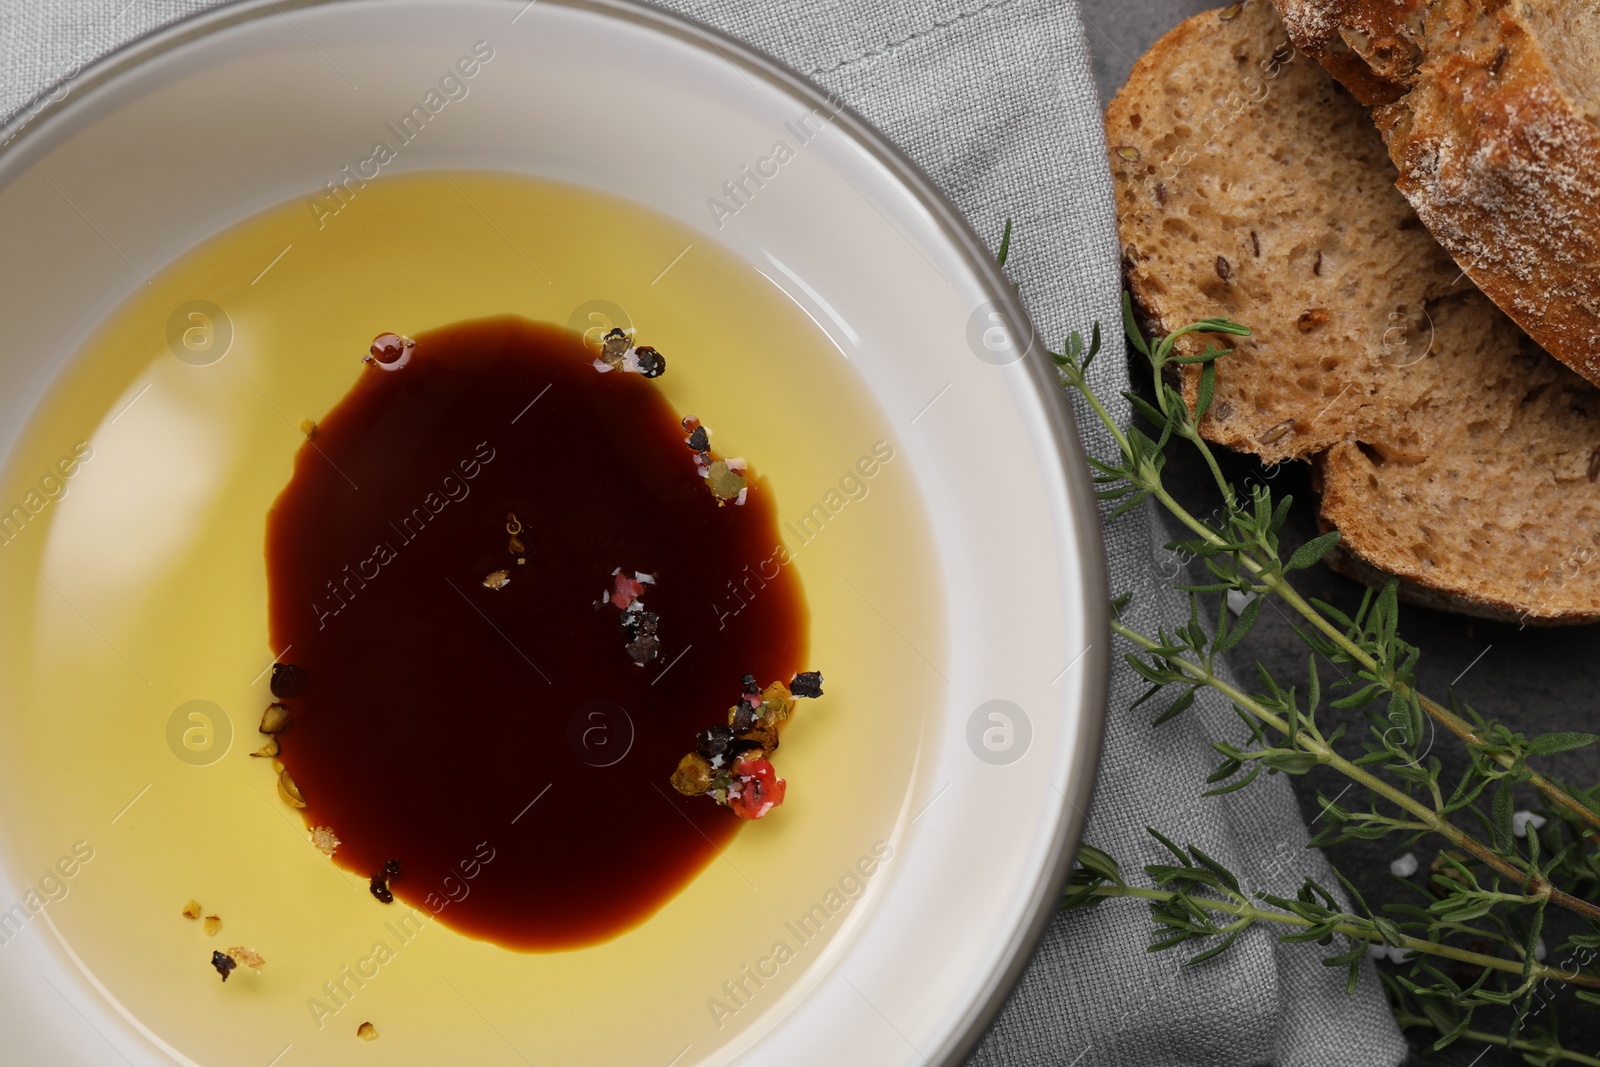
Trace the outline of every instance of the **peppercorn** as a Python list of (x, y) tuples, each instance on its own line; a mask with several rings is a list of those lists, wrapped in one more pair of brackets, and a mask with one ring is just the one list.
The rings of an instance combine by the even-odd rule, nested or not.
[(811, 698), (823, 696), (823, 677), (821, 673), (816, 671), (797, 673), (788, 687), (793, 696)]
[(705, 758), (695, 753), (684, 755), (669, 781), (677, 792), (689, 796), (696, 796), (704, 794), (712, 787), (711, 767)]
[(655, 378), (661, 376), (665, 369), (665, 359), (657, 350), (649, 346), (640, 346), (635, 351), (635, 359), (642, 374), (647, 378)]
[(652, 633), (647, 634), (643, 633), (627, 644), (626, 651), (636, 665), (643, 666), (659, 657), (661, 642), (659, 637)]
[(761, 693), (761, 704), (755, 708), (761, 722), (774, 722), (787, 719), (793, 709), (795, 698), (786, 685), (780, 682), (774, 682)]
[(620, 364), (627, 350), (631, 346), (631, 342), (627, 335), (619, 328), (614, 328), (605, 335), (602, 342), (601, 355), (602, 360), (613, 366)]
[(690, 435), (687, 442), (691, 449), (702, 454), (709, 452), (710, 447), (708, 434), (704, 426), (698, 426)]
[(728, 726), (711, 726), (699, 733), (696, 738), (696, 752), (708, 760), (715, 761), (726, 754), (728, 747), (734, 739), (734, 731)]
[(369, 887), (372, 894), (385, 904), (395, 904), (395, 893), (389, 889), (389, 876), (380, 870), (373, 878)]
[(281, 699), (297, 697), (303, 691), (308, 673), (302, 668), (288, 663), (275, 663), (272, 668), (270, 688), (273, 695)]
[(747, 487), (747, 481), (743, 476), (730, 468), (726, 460), (717, 460), (711, 463), (706, 473), (707, 486), (719, 501), (733, 500)]
[(758, 720), (757, 710), (746, 702), (742, 702), (733, 709), (730, 718), (730, 725), (734, 734), (744, 734), (754, 727)]

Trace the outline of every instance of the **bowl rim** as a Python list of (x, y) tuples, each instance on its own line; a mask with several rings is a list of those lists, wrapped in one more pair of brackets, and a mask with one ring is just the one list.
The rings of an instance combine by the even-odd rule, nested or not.
[[(762, 80), (809, 108), (828, 108), (832, 124), (887, 171), (932, 218), (939, 231), (973, 273), (989, 301), (1033, 340), (1022, 360), (1061, 463), (1069, 505), (1069, 522), (1080, 547), (1081, 599), (1087, 634), (1105, 634), (1110, 623), (1108, 570), (1099, 511), (1076, 418), (1059, 389), (1059, 378), (1013, 286), (956, 206), (903, 150), (840, 98), (776, 58), (702, 21), (636, 0), (494, 0), (505, 5), (559, 7), (589, 12), (667, 35)], [(1064, 808), (1045, 871), (1025, 909), (1027, 920), (1016, 927), (1002, 951), (1001, 965), (985, 979), (983, 992), (971, 1003), (949, 1039), (927, 1061), (940, 1067), (957, 1067), (966, 1061), (992, 1025), (1036, 953), (1072, 869), (1094, 791), (1102, 749), (1108, 697), (1109, 649), (1106, 642), (1092, 640), (1082, 656), (1084, 703), (1074, 736), (1075, 760), (1061, 794)], [(254, 19), (359, 0), (226, 0), (217, 5), (139, 34), (50, 84), (21, 106), (0, 128), (0, 163), (21, 150), (48, 120), (73, 107), (76, 90), (51, 99), (62, 88), (90, 90), (179, 46)]]

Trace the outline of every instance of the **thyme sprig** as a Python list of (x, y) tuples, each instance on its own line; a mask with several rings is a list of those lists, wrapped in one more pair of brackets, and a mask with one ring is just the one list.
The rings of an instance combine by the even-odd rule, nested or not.
[[(1200, 428), (1216, 392), (1216, 362), (1231, 353), (1215, 342), (1250, 330), (1225, 318), (1205, 319), (1161, 337), (1145, 337), (1124, 297), (1128, 342), (1150, 364), (1153, 401), (1130, 391), (1122, 394), (1145, 425), (1119, 426), (1089, 383), (1088, 372), (1102, 345), (1097, 323), (1088, 342), (1075, 331), (1053, 358), (1065, 387), (1081, 396), (1118, 448), (1117, 460), (1090, 457), (1100, 498), (1115, 502), (1112, 518), (1153, 499), (1193, 535), (1168, 545), (1201, 561), (1207, 580), (1179, 587), (1189, 598), (1188, 619), (1146, 634), (1125, 620), (1126, 595), (1113, 602), (1112, 630), (1131, 645), (1124, 662), (1150, 685), (1134, 706), (1162, 697), (1156, 725), (1185, 713), (1203, 689), (1222, 695), (1241, 721), (1239, 737), (1212, 743), (1219, 760), (1203, 795), (1233, 793), (1267, 773), (1303, 774), (1321, 766), (1348, 778), (1363, 798), (1343, 805), (1318, 795), (1329, 824), (1310, 845), (1393, 838), (1406, 850), (1429, 838), (1437, 845), (1432, 867), (1406, 884), (1419, 900), (1369, 909), (1351, 883), (1336, 876), (1359, 910), (1349, 911), (1329, 888), (1307, 878), (1294, 898), (1246, 890), (1237, 875), (1200, 850), (1150, 831), (1174, 862), (1145, 866), (1152, 888), (1128, 883), (1113, 857), (1084, 844), (1064, 907), (1089, 907), (1114, 897), (1144, 900), (1154, 923), (1151, 952), (1196, 943), (1190, 966), (1222, 953), (1257, 923), (1287, 928), (1280, 940), (1334, 946), (1323, 963), (1346, 968), (1353, 989), (1363, 956), (1378, 948), (1406, 964), (1406, 971), (1383, 975), (1401, 1025), (1437, 1031), (1436, 1049), (1465, 1037), (1514, 1049), (1532, 1063), (1600, 1063), (1562, 1048), (1552, 1028), (1526, 1030), (1539, 990), (1558, 982), (1586, 1003), (1600, 1004), (1600, 929), (1599, 790), (1570, 791), (1528, 763), (1597, 741), (1593, 735), (1561, 733), (1528, 737), (1453, 700), (1433, 700), (1416, 686), (1420, 651), (1400, 636), (1397, 584), (1367, 592), (1353, 615), (1297, 591), (1290, 576), (1318, 564), (1339, 543), (1338, 531), (1327, 532), (1284, 555), (1279, 541), (1292, 501), (1259, 484), (1243, 494), (1227, 480)], [(1285, 687), (1259, 664), (1251, 690), (1229, 680), (1218, 663), (1249, 634), (1269, 596), (1288, 607), (1308, 653), (1304, 686)], [(1180, 439), (1199, 451), (1222, 499), (1215, 516), (1200, 518), (1180, 504), (1162, 480), (1168, 451)], [(1449, 781), (1442, 761), (1423, 748), (1429, 718), (1463, 742), (1469, 766)], [(1558, 963), (1545, 963), (1545, 917), (1551, 905), (1571, 918)], [(1517, 823), (1517, 790), (1537, 792), (1546, 824)], [(1480, 1009), (1510, 1013), (1503, 1037), (1471, 1028)], [(1359, 713), (1367, 728), (1359, 739), (1331, 721), (1334, 711)], [(1327, 682), (1318, 662), (1332, 666), (1339, 677)], [(1229, 598), (1247, 601), (1235, 618)]]
[[(1457, 922), (1404, 923), (1370, 913), (1360, 914), (1342, 910), (1332, 892), (1313, 879), (1306, 879), (1294, 900), (1267, 893), (1247, 894), (1234, 874), (1196, 847), (1181, 848), (1154, 829), (1146, 829), (1181, 865), (1153, 864), (1144, 868), (1158, 888), (1135, 887), (1124, 881), (1113, 857), (1091, 846), (1080, 845), (1081, 854), (1063, 904), (1069, 908), (1087, 907), (1107, 898), (1139, 898), (1148, 901), (1157, 927), (1150, 951), (1160, 951), (1197, 939), (1220, 937), (1224, 939), (1185, 961), (1189, 966), (1218, 955), (1249, 927), (1259, 922), (1298, 927), (1300, 932), (1280, 935), (1282, 942), (1331, 944), (1336, 934), (1346, 939), (1349, 948), (1324, 960), (1329, 965), (1348, 966), (1347, 987), (1353, 990), (1367, 945), (1380, 945), (1451, 960), (1485, 971), (1495, 970), (1513, 974), (1533, 985), (1553, 980), (1600, 990), (1600, 976), (1542, 963), (1512, 942), (1513, 957), (1492, 955), (1405, 933), (1425, 926), (1471, 933), (1487, 942), (1507, 942), (1498, 932)], [(1341, 885), (1360, 902), (1360, 893), (1340, 876)], [(1234, 922), (1219, 925), (1213, 915), (1233, 916)], [(1510, 1003), (1503, 996), (1482, 1003)]]

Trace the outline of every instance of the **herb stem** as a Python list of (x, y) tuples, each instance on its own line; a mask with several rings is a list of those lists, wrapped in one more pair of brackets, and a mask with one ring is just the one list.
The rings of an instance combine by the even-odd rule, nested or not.
[[(1551, 1065), (1564, 1061), (1591, 1067), (1600, 1067), (1600, 1058), (1567, 1050), (1559, 1046), (1553, 1048), (1546, 1043), (1521, 1040), (1470, 1029), (1460, 1031), (1459, 1037), (1485, 1044), (1493, 1045), (1515, 1051), (1537, 1052), (1542, 1058), (1539, 1062)], [(1403, 1029), (1420, 1025), (1436, 1031), (1440, 1028), (1426, 1017), (1397, 1011), (1395, 1015), (1396, 1023)]]
[[(1247, 551), (1238, 551), (1237, 559), (1262, 585), (1288, 602), (1298, 613), (1353, 660), (1378, 678), (1385, 678), (1389, 688), (1403, 699), (1415, 695), (1424, 712), (1467, 744), (1484, 748), (1487, 744), (1456, 714), (1380, 668), (1376, 660), (1302, 597), (1277, 567), (1263, 564)], [(1157, 466), (1141, 463), (1136, 484), (1152, 494), (1177, 519), (1211, 545), (1223, 548), (1227, 542), (1182, 506), (1167, 492)], [(1600, 832), (1600, 813), (1590, 809), (1543, 775), (1529, 770), (1528, 783), (1547, 799), (1593, 829)], [(1081, 367), (1069, 366), (1067, 381), (1090, 405), (1100, 422), (1112, 434), (1125, 458), (1132, 462), (1135, 454), (1126, 436), (1087, 383)], [(1162, 412), (1170, 416), (1158, 372), (1179, 337), (1201, 328), (1198, 324), (1174, 332), (1157, 344), (1151, 362), (1157, 369), (1156, 393)], [(1194, 438), (1229, 506), (1234, 506), (1235, 496), (1209, 448), (1200, 440), (1197, 428)], [(1491, 755), (1503, 769), (1514, 769), (1517, 760), (1503, 751)]]
[[(1255, 922), (1277, 923), (1283, 943), (1349, 941), (1322, 962), (1348, 968), (1352, 990), (1370, 945), (1393, 946), (1395, 958), (1416, 957), (1408, 976), (1381, 974), (1399, 1026), (1437, 1031), (1436, 1050), (1462, 1037), (1517, 1052), (1530, 1063), (1600, 1066), (1600, 1054), (1568, 1052), (1555, 1031), (1528, 1033), (1524, 1025), (1540, 982), (1557, 981), (1577, 986), (1580, 1001), (1600, 1003), (1600, 970), (1570, 957), (1551, 967), (1538, 960), (1546, 905), (1554, 903), (1600, 932), (1600, 905), (1556, 888), (1557, 880), (1592, 898), (1600, 843), (1600, 794), (1570, 789), (1530, 769), (1528, 760), (1595, 743), (1595, 736), (1575, 733), (1528, 737), (1448, 700), (1446, 706), (1419, 691), (1415, 669), (1421, 650), (1400, 638), (1396, 582), (1366, 595), (1351, 615), (1300, 594), (1289, 579), (1326, 556), (1340, 540), (1337, 532), (1322, 534), (1285, 555), (1281, 541), (1290, 502), (1262, 485), (1242, 492), (1232, 485), (1200, 426), (1216, 397), (1218, 359), (1233, 354), (1207, 342), (1203, 352), (1180, 341), (1252, 334), (1248, 327), (1225, 316), (1203, 319), (1162, 336), (1148, 334), (1137, 319), (1131, 293), (1123, 293), (1122, 310), (1128, 345), (1148, 361), (1154, 395), (1123, 391), (1135, 417), (1128, 425), (1115, 420), (1088, 382), (1088, 369), (1103, 345), (1099, 322), (1088, 345), (1075, 330), (1053, 359), (1064, 387), (1080, 395), (1120, 449), (1121, 463), (1089, 457), (1100, 501), (1120, 501), (1109, 514), (1118, 517), (1152, 497), (1189, 533), (1172, 545), (1202, 558), (1211, 578), (1178, 587), (1189, 595), (1188, 620), (1141, 634), (1119, 618), (1131, 593), (1114, 599), (1110, 630), (1135, 646), (1124, 659), (1151, 687), (1133, 703), (1136, 708), (1171, 685), (1181, 691), (1155, 719), (1156, 726), (1185, 712), (1203, 687), (1229, 701), (1248, 729), (1249, 742), (1212, 741), (1225, 761), (1208, 777), (1206, 797), (1246, 788), (1261, 772), (1299, 774), (1327, 766), (1366, 792), (1348, 808), (1325, 802), (1331, 825), (1307, 846), (1404, 834), (1408, 848), (1430, 833), (1441, 838), (1432, 874), (1401, 878), (1426, 904), (1388, 905), (1396, 919), (1376, 916), (1342, 875), (1354, 907), (1308, 876), (1295, 899), (1243, 890), (1238, 876), (1194, 845), (1181, 847), (1152, 826), (1146, 829), (1182, 864), (1145, 866), (1153, 888), (1128, 885), (1114, 858), (1084, 842), (1063, 906), (1071, 909), (1118, 896), (1146, 900), (1153, 918), (1152, 953), (1192, 940), (1211, 943), (1185, 962), (1197, 964), (1226, 951)], [(1290, 625), (1310, 649), (1306, 706), (1259, 663), (1260, 690), (1253, 694), (1218, 676), (1217, 657), (1234, 650), (1259, 620), (1259, 599), (1276, 594), (1301, 617)], [(1175, 500), (1163, 477), (1174, 437), (1198, 449), (1225, 505), (1218, 515), (1201, 518)], [(1351, 693), (1331, 705), (1366, 715), (1372, 739), (1347, 759), (1336, 750), (1349, 722), (1323, 733), (1316, 720), (1324, 699), (1318, 657), (1332, 663)], [(1415, 754), (1423, 715), (1465, 744), (1472, 764), (1453, 789), (1440, 780), (1443, 763)], [(1515, 786), (1532, 785), (1560, 818), (1546, 833), (1528, 831), (1528, 853), (1511, 840)], [(1469, 1029), (1476, 1008), (1516, 1008), (1505, 1035)], [(1235, 591), (1253, 597), (1230, 625), (1229, 605), (1201, 601), (1208, 594)], [(1571, 935), (1562, 949), (1592, 948), (1593, 936)], [(1479, 972), (1457, 983), (1446, 960)], [(1201, 617), (1210, 606), (1217, 611), (1216, 630), (1209, 633)], [(1008, 219), (999, 259), (1004, 263), (1012, 230)], [(1478, 799), (1493, 786), (1491, 811)]]
[(1080, 370), (1073, 382), (1080, 395), (1088, 402), (1098, 418), (1114, 439), (1125, 459), (1132, 460), (1134, 453), (1126, 436), (1104, 407), (1095, 392), (1087, 386)]
[[(1379, 665), (1367, 652), (1331, 623), (1299, 594), (1280, 573), (1263, 574), (1263, 582), (1362, 666), (1379, 677), (1384, 674)], [(1403, 698), (1416, 696), (1424, 712), (1468, 745), (1483, 747), (1487, 744), (1468, 724), (1453, 712), (1404, 682), (1390, 677), (1389, 688)], [(1600, 815), (1578, 801), (1542, 775), (1530, 770), (1528, 782), (1548, 800), (1562, 807), (1591, 827), (1600, 830)], [(1503, 769), (1512, 769), (1517, 761), (1509, 754), (1499, 751), (1490, 755)]]
[[(1263, 586), (1280, 597), (1357, 663), (1377, 677), (1385, 677), (1389, 688), (1403, 699), (1415, 694), (1423, 710), (1438, 723), (1469, 745), (1483, 747), (1487, 744), (1457, 715), (1382, 669), (1377, 661), (1301, 596), (1277, 568), (1263, 564), (1247, 552), (1237, 552), (1237, 558)], [(1216, 532), (1191, 514), (1167, 492), (1157, 471), (1149, 470), (1147, 488), (1161, 504), (1181, 522), (1211, 544), (1220, 547), (1228, 544)], [(1600, 814), (1585, 806), (1542, 775), (1529, 770), (1528, 783), (1545, 797), (1596, 830), (1600, 830)], [(1502, 768), (1512, 769), (1517, 761), (1510, 755), (1502, 752), (1491, 755)], [(1096, 405), (1097, 413), (1104, 411)]]
[[(1228, 509), (1236, 506), (1237, 499), (1234, 490), (1199, 431), (1200, 412), (1196, 412), (1193, 417), (1178, 420), (1176, 424), (1177, 432), (1195, 446), (1203, 456)], [(1162, 374), (1177, 341), (1187, 334), (1202, 330), (1202, 324), (1196, 323), (1178, 330), (1161, 340), (1151, 355), (1151, 365), (1154, 378), (1154, 390), (1161, 412), (1171, 421), (1173, 414), (1169, 407), (1167, 390), (1163, 388)]]
[[(1387, 942), (1376, 930), (1350, 923), (1338, 923), (1331, 929), (1345, 936), (1371, 943), (1388, 944), (1414, 952), (1442, 957), (1473, 965), (1523, 975), (1525, 963), (1404, 935)], [(1264, 909), (1248, 903), (1236, 903), (1209, 897), (1181, 894), (1184, 901), (1210, 911), (1236, 916), (1246, 925), (1257, 920), (1308, 929), (1318, 924), (1294, 914), (1274, 909)], [(1177, 892), (1125, 885), (1099, 885), (1089, 891), (1089, 895), (1107, 898), (1136, 898), (1170, 903), (1181, 895)], [(1600, 977), (1551, 967), (1535, 962), (1527, 981), (1554, 980), (1591, 988), (1600, 988)], [(1222, 929), (1224, 933), (1243, 927), (1239, 922)]]
[(1183, 435), (1198, 447), (1207, 464), (1214, 479), (1222, 490), (1225, 502), (1229, 508), (1235, 506), (1236, 500), (1231, 484), (1227, 480), (1210, 448), (1205, 444), (1196, 430), (1192, 438), (1187, 434)]
[[(1321, 762), (1411, 814), (1426, 826), (1510, 881), (1524, 885), (1529, 903), (1544, 899), (1593, 921), (1600, 921), (1600, 907), (1559, 890), (1535, 870), (1520, 869), (1437, 812), (1336, 753), (1324, 740), (1309, 736), (1306, 731), (1297, 731), (1292, 743)], [(1234, 704), (1287, 737), (1290, 733), (1288, 722), (1242, 691), (1221, 679), (1208, 667), (1172, 653), (1155, 640), (1113, 619), (1111, 630), (1172, 664), (1199, 683), (1227, 697)]]

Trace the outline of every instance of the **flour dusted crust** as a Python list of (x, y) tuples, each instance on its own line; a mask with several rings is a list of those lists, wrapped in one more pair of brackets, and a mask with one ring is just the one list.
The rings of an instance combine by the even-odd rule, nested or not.
[(1321, 62), (1373, 111), (1399, 173), (1398, 186), (1433, 234), (1476, 285), (1551, 353), (1592, 381), (1600, 382), (1600, 45), (1600, 7), (1587, 0), (1276, 0), (1294, 43)]
[[(1344, 535), (1331, 565), (1365, 582), (1398, 575), (1408, 599), (1484, 617), (1550, 624), (1600, 620), (1600, 391), (1546, 355), (1464, 276), (1396, 190), (1386, 148), (1363, 108), (1316, 63), (1295, 51), (1268, 0), (1251, 0), (1192, 18), (1161, 39), (1139, 63), (1106, 114), (1106, 124), (1128, 283), (1142, 312), (1159, 333), (1220, 313), (1251, 326), (1251, 337), (1211, 339), (1236, 351), (1219, 362), (1216, 398), (1202, 428), (1207, 439), (1277, 462), (1296, 458), (1313, 464), (1323, 523)], [(1192, 402), (1198, 374), (1184, 382)]]

